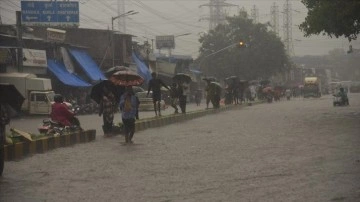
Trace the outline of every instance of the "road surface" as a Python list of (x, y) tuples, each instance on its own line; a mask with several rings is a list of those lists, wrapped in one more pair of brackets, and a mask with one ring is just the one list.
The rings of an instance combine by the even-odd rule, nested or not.
[[(149, 129), (136, 133), (134, 137), (135, 145), (122, 145), (123, 137), (99, 138), (94, 142), (56, 149), (44, 154), (38, 154), (16, 162), (5, 162), (4, 177), (0, 178), (0, 201), (197, 201), (307, 201), (360, 201), (360, 94), (350, 94), (350, 107), (333, 107), (331, 97), (325, 97), (318, 99), (295, 99), (269, 104), (262, 104), (203, 117), (189, 121), (158, 128)], [(93, 121), (92, 124), (100, 124)]]

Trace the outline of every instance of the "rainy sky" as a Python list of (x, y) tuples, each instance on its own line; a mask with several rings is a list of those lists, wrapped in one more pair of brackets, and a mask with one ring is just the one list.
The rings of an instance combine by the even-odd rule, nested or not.
[[(147, 40), (155, 39), (156, 36), (163, 35), (182, 35), (190, 32), (191, 34), (184, 36), (175, 37), (176, 47), (172, 52), (173, 54), (190, 55), (194, 57), (198, 55), (199, 44), (198, 39), (201, 34), (209, 29), (209, 23), (206, 19), (209, 15), (209, 7), (201, 5), (209, 4), (209, 0), (118, 0), (124, 2), (125, 7), (124, 12), (132, 10), (140, 13), (126, 17), (126, 33), (136, 36), (133, 40), (142, 43)], [(306, 17), (307, 11), (304, 5), (298, 0), (291, 0), (292, 12), (292, 34), (295, 56), (312, 55), (325, 55), (331, 50), (338, 48), (348, 50), (349, 42), (345, 39), (338, 39), (320, 36), (315, 36), (308, 38), (304, 38), (302, 33), (297, 27)], [(118, 16), (117, 0), (80, 0), (80, 27), (84, 28), (105, 29), (111, 29), (111, 17)], [(227, 0), (226, 3), (234, 4), (225, 10), (231, 15), (238, 13), (239, 9), (244, 8), (250, 13), (255, 4), (258, 11), (259, 22), (265, 23), (270, 21), (270, 8), (275, 2), (279, 9), (279, 25), (280, 29), (279, 34), (281, 38), (283, 35), (283, 13), (285, 0)], [(20, 0), (0, 0), (0, 11), (1, 19), (3, 24), (15, 24), (15, 11), (20, 9)], [(360, 48), (360, 41), (352, 42), (354, 48)], [(115, 30), (119, 28), (115, 19)]]

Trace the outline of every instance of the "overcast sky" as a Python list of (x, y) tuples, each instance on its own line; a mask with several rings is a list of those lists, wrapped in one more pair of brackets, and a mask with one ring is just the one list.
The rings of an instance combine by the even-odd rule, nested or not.
[[(130, 16), (126, 18), (126, 33), (135, 35), (134, 41), (142, 42), (148, 39), (153, 39), (157, 36), (162, 35), (181, 35), (187, 33), (192, 33), (189, 35), (176, 37), (176, 48), (172, 54), (180, 54), (191, 55), (195, 57), (198, 55), (199, 44), (198, 40), (199, 34), (208, 30), (209, 26), (209, 22), (203, 19), (209, 15), (209, 8), (205, 6), (199, 7), (209, 2), (208, 0), (123, 0), (125, 3), (125, 12), (132, 10), (139, 12), (138, 14)], [(296, 27), (303, 21), (307, 14), (307, 10), (299, 0), (291, 0), (292, 7), (293, 31), (293, 37), (294, 51), (296, 56), (311, 55), (326, 55), (330, 50), (338, 48), (348, 50), (349, 42), (345, 39), (337, 39), (319, 36), (304, 38), (302, 32)], [(80, 27), (86, 28), (105, 29), (111, 29), (111, 17), (117, 16), (117, 0), (80, 0)], [(280, 27), (280, 36), (283, 37), (283, 15), (282, 13), (285, 0), (227, 0), (226, 3), (237, 5), (229, 8), (228, 11), (232, 15), (237, 13), (239, 9), (243, 7), (250, 13), (251, 8), (255, 5), (259, 11), (259, 22), (264, 23), (270, 21), (270, 7), (275, 1), (279, 7), (280, 15), (279, 21)], [(20, 9), (20, 0), (0, 0), (0, 13), (3, 24), (15, 24), (15, 11)], [(354, 48), (359, 48), (359, 42), (352, 42)]]

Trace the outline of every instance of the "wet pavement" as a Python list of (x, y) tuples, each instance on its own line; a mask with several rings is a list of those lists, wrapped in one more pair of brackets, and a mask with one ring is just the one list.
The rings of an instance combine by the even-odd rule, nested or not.
[[(14, 162), (5, 162), (4, 177), (0, 178), (0, 201), (317, 201), (360, 201), (360, 94), (350, 94), (350, 107), (332, 107), (332, 97), (323, 97), (319, 99), (295, 99), (268, 104), (262, 104), (219, 113), (163, 127), (149, 129), (136, 133), (134, 137), (135, 145), (122, 145), (123, 137), (103, 138), (99, 137), (94, 142), (56, 149), (44, 154), (39, 154)], [(85, 127), (101, 127), (101, 118), (95, 115), (79, 117)], [(28, 124), (35, 118), (12, 122), (13, 125)]]

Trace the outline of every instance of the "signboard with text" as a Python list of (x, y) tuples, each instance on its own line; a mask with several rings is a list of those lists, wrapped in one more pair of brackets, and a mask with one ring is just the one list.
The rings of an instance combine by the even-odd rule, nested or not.
[(21, 1), (22, 23), (29, 26), (60, 26), (64, 27), (75, 26), (79, 26), (79, 3), (72, 1)]
[(23, 56), (24, 56), (23, 60), (23, 64), (24, 66), (35, 67), (41, 67), (46, 68), (47, 66), (47, 62), (46, 51), (44, 50), (27, 49), (23, 49)]
[(166, 35), (162, 36), (156, 36), (156, 49), (163, 49), (161, 48), (170, 49), (174, 49), (175, 47), (175, 39), (174, 35)]

